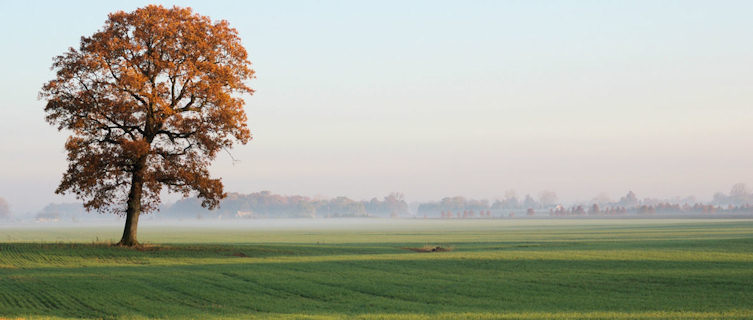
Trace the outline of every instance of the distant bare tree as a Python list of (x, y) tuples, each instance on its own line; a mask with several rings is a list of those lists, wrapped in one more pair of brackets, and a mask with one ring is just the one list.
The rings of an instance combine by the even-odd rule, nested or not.
[(7, 202), (4, 198), (0, 197), (0, 219), (3, 219), (10, 218), (10, 210), (9, 206)]
[(547, 207), (553, 206), (556, 205), (558, 199), (556, 193), (552, 191), (542, 191), (539, 196), (539, 201), (542, 206)]
[(747, 203), (751, 200), (751, 193), (746, 184), (742, 183), (738, 183), (734, 185), (731, 190), (729, 198), (734, 204), (739, 205)]
[(733, 186), (730, 192), (730, 196), (741, 196), (750, 193), (749, 189), (745, 183), (738, 183), (734, 185)]
[(637, 197), (633, 191), (629, 191), (627, 195), (621, 198), (619, 202), (620, 205), (628, 207), (638, 205), (639, 201)]
[(530, 196), (532, 195), (527, 194), (523, 202), (523, 206), (527, 208), (534, 208), (538, 206), (538, 203)]
[(492, 210), (512, 209), (516, 209), (520, 207), (520, 202), (517, 197), (515, 190), (510, 189), (506, 191), (503, 199), (499, 199), (495, 201), (492, 205)]
[(593, 215), (597, 215), (601, 213), (601, 211), (599, 205), (596, 203), (595, 202), (592, 206), (590, 211), (589, 214)]

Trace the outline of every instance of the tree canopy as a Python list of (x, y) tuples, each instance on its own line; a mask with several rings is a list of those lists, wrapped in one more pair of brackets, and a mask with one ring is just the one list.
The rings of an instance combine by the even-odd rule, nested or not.
[[(54, 58), (55, 78), (43, 86), (40, 96), (47, 101), (45, 109), (47, 122), (72, 133), (65, 145), (69, 164), (56, 193), (75, 193), (87, 209), (127, 215), (126, 230), (132, 215), (157, 209), (162, 188), (188, 196), (195, 192), (202, 200), (202, 206), (214, 208), (225, 195), (221, 179), (209, 177), (208, 166), (220, 151), (238, 142), (245, 144), (251, 139), (242, 95), (254, 92), (245, 82), (255, 76), (237, 30), (230, 27), (226, 20), (214, 21), (187, 8), (150, 5), (131, 12), (120, 11), (110, 14), (101, 30), (88, 37), (82, 37), (78, 49), (71, 48), (63, 54)], [(135, 244), (135, 219), (133, 240), (125, 245)]]

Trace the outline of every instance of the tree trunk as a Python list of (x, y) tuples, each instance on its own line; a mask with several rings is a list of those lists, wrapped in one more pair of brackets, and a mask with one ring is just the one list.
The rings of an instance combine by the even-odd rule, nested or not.
[(121, 240), (117, 245), (131, 247), (139, 245), (137, 238), (137, 230), (138, 220), (141, 209), (141, 201), (146, 161), (144, 160), (136, 163), (132, 176), (131, 188), (129, 194), (127, 204), (125, 227)]

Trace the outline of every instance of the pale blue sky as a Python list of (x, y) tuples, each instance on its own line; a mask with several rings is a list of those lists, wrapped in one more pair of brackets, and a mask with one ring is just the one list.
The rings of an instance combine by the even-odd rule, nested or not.
[[(180, 1), (162, 3), (188, 6), (215, 19), (225, 19), (238, 29), (259, 77), (251, 83), (258, 93), (247, 99), (247, 110), (255, 140), (232, 151), (241, 162), (234, 166), (226, 155), (218, 158), (212, 172), (222, 177), (228, 191), (249, 192), (268, 189), (278, 193), (334, 196), (343, 194), (360, 200), (400, 190), (411, 200), (427, 200), (449, 195), (494, 198), (513, 188), (521, 195), (552, 189), (566, 201), (587, 200), (604, 191), (616, 199), (632, 188), (639, 196), (666, 197), (691, 194), (708, 199), (714, 191), (728, 191), (732, 183), (753, 181), (753, 1), (276, 1), (260, 2)], [(49, 202), (66, 200), (52, 194), (66, 165), (62, 149), (65, 136), (43, 122), (43, 102), (37, 100), (38, 89), (51, 77), (50, 59), (101, 27), (108, 12), (135, 9), (148, 1), (33, 2), (1, 0), (0, 5), (0, 62), (0, 196), (7, 199), (16, 213), (34, 212)]]

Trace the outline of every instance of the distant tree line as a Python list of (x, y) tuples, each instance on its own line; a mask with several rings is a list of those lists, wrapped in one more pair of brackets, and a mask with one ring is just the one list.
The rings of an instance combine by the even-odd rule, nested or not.
[[(266, 191), (247, 194), (231, 193), (221, 203), (219, 209), (211, 210), (201, 207), (201, 200), (194, 198), (184, 199), (161, 209), (162, 213), (154, 218), (193, 219), (197, 218), (218, 219), (257, 218), (365, 217), (369, 216), (390, 217), (405, 217), (410, 216), (432, 218), (492, 218), (539, 215), (559, 216), (599, 216), (665, 214), (753, 214), (753, 195), (745, 184), (739, 183), (733, 186), (729, 194), (716, 193), (711, 201), (703, 203), (692, 197), (665, 199), (646, 198), (640, 199), (632, 190), (617, 200), (612, 200), (605, 194), (599, 194), (589, 201), (572, 204), (566, 206), (558, 202), (556, 193), (544, 190), (535, 198), (529, 194), (520, 199), (513, 190), (506, 191), (503, 197), (492, 201), (484, 199), (472, 199), (461, 196), (445, 197), (440, 200), (413, 204), (410, 210), (403, 193), (391, 193), (381, 199), (355, 200), (342, 196), (331, 198), (310, 197), (298, 195), (281, 195)], [(107, 218), (99, 215), (87, 214), (81, 204), (72, 203), (50, 204), (33, 217), (38, 222), (73, 221)], [(0, 219), (9, 217), (8, 203), (0, 197)]]
[(541, 192), (537, 200), (530, 195), (526, 195), (521, 201), (513, 191), (507, 191), (502, 199), (495, 200), (491, 205), (488, 200), (467, 199), (461, 196), (447, 197), (439, 201), (421, 203), (418, 207), (418, 215), (426, 217), (455, 218), (500, 217), (506, 216), (511, 217), (517, 214), (530, 216), (539, 213), (547, 213), (551, 216), (606, 216), (632, 214), (753, 214), (753, 195), (745, 184), (739, 183), (733, 186), (729, 194), (716, 193), (713, 200), (709, 203), (701, 203), (693, 197), (679, 198), (667, 200), (649, 198), (639, 199), (633, 191), (629, 191), (626, 195), (615, 201), (610, 200), (608, 196), (602, 194), (598, 195), (590, 202), (575, 204), (568, 207), (558, 203), (556, 193), (549, 191)]
[(200, 206), (200, 200), (195, 198), (183, 199), (163, 211), (165, 217), (228, 218), (258, 218), (281, 217), (354, 217), (377, 216), (398, 216), (408, 214), (408, 205), (401, 193), (391, 193), (381, 200), (374, 198), (369, 201), (358, 201), (342, 196), (329, 199), (320, 199), (297, 195), (290, 196), (274, 194), (269, 191), (264, 191), (248, 194), (230, 193), (227, 198), (222, 200), (219, 209), (208, 211)]
[(583, 205), (578, 205), (567, 208), (562, 206), (558, 206), (549, 210), (549, 216), (582, 216), (586, 215), (595, 216), (605, 216), (629, 214), (655, 214), (659, 213), (664, 214), (705, 214), (726, 213), (730, 214), (735, 213), (753, 213), (753, 206), (749, 205), (733, 206), (734, 205), (722, 206), (716, 206), (712, 204), (704, 204), (700, 203), (690, 204), (680, 204), (664, 202), (654, 204), (644, 204), (631, 207), (617, 206), (613, 206), (601, 207), (597, 204), (593, 204), (590, 208), (586, 209)]
[(513, 190), (508, 190), (503, 199), (499, 199), (490, 204), (490, 200), (485, 200), (467, 199), (461, 196), (446, 197), (436, 202), (428, 202), (419, 204), (417, 211), (418, 215), (423, 215), (432, 216), (438, 213), (443, 217), (477, 217), (491, 216), (491, 212), (514, 211), (526, 211), (529, 209), (538, 209), (551, 207), (557, 204), (557, 194), (551, 191), (544, 191), (539, 194), (538, 200), (534, 199), (529, 193), (521, 201)]
[(111, 218), (107, 215), (95, 214), (87, 214), (85, 208), (79, 203), (50, 203), (35, 215), (34, 220), (38, 222), (57, 222), (59, 221), (76, 222), (83, 218), (88, 220), (97, 219), (106, 219)]

